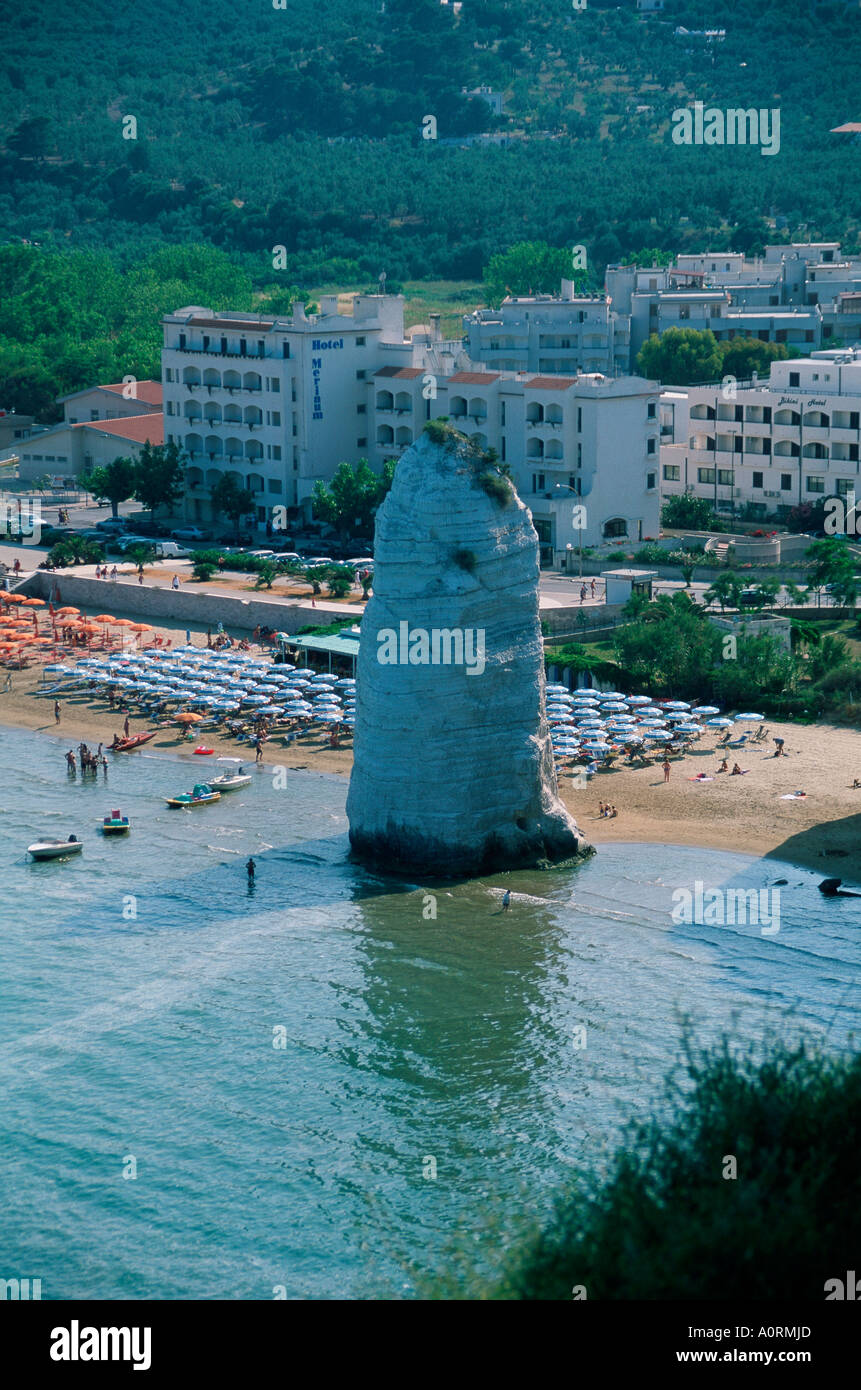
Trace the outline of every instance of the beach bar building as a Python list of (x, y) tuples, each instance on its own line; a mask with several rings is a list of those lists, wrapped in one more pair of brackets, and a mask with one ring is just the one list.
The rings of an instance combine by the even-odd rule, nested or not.
[(360, 639), (358, 629), (348, 629), (337, 635), (311, 635), (303, 637), (291, 637), (288, 646), (298, 652), (305, 667), (312, 666), (318, 670), (325, 670), (340, 675), (348, 675), (355, 678)]

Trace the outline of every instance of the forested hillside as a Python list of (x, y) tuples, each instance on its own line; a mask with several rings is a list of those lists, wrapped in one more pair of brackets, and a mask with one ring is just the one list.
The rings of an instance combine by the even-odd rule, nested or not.
[[(61, 0), (25, 0), (4, 14), (4, 84), (0, 84), (0, 240), (29, 239), (43, 246), (108, 248), (123, 268), (162, 243), (208, 242), (229, 251), (256, 281), (272, 278), (272, 246), (286, 246), (285, 286), (388, 273), (390, 281), (426, 277), (479, 278), (494, 251), (537, 236), (555, 245), (587, 244), (597, 276), (605, 263), (643, 249), (754, 248), (767, 237), (838, 238), (857, 249), (861, 211), (858, 146), (828, 132), (858, 114), (861, 16), (842, 3), (813, 5), (812, 0), (668, 0), (663, 16), (638, 17), (633, 0), (576, 11), (568, 0), (465, 0), (459, 13), (435, 0), (284, 0), (280, 10), (269, 0), (150, 0), (144, 7), (121, 0), (90, 0), (78, 7)], [(671, 112), (695, 98), (726, 106), (781, 108), (781, 153), (764, 158), (756, 147), (677, 147), (668, 136)], [(458, 148), (445, 140), (494, 128), (512, 134), (509, 146)], [(497, 120), (484, 102), (461, 95), (479, 84), (506, 92), (506, 114)], [(674, 34), (676, 25), (726, 28), (726, 41), (711, 45)], [(425, 115), (436, 116), (439, 140), (421, 138)], [(137, 120), (137, 139), (122, 138), (128, 116)]]

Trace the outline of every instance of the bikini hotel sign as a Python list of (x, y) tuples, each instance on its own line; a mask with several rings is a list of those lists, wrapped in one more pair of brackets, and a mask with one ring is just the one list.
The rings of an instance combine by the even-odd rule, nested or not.
[[(324, 419), (320, 385), (323, 356), (313, 356), (311, 360), (313, 389), (312, 410), (312, 420), (320, 420)], [(322, 339), (313, 339), (311, 345), (313, 353), (321, 353), (325, 351), (343, 349), (345, 345), (343, 338), (326, 340)]]

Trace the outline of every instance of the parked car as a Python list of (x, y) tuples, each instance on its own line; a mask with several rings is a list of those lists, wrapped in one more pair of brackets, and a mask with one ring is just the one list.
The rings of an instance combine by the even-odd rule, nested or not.
[(63, 537), (67, 539), (74, 535), (78, 535), (81, 539), (97, 541), (102, 544), (115, 544), (125, 539), (126, 537), (125, 533), (117, 533), (112, 535), (110, 531), (106, 532), (98, 529), (90, 528), (78, 532), (70, 531)]
[(137, 513), (126, 516), (126, 522), (131, 530), (138, 534), (156, 538), (170, 536), (170, 529), (164, 523), (150, 521), (147, 513)]
[(302, 563), (301, 558), (296, 552), (285, 551), (277, 554), (276, 558), (281, 563), (289, 563), (294, 562), (300, 564)]
[(172, 540), (155, 540), (150, 542), (154, 547), (157, 559), (167, 559), (190, 558), (192, 552), (186, 547)]
[(125, 518), (114, 518), (112, 517), (96, 523), (96, 529), (100, 532), (106, 532), (115, 531), (123, 533), (128, 531), (129, 521)]
[(257, 549), (253, 550), (249, 550), (245, 553), (251, 558), (262, 559), (275, 558), (275, 552), (269, 549)]
[[(61, 541), (69, 539), (76, 534), (73, 528), (49, 525), (41, 526), (40, 537), (40, 544), (51, 547)], [(102, 539), (100, 534), (98, 539)]]
[(331, 556), (313, 556), (304, 559), (304, 564), (309, 568), (327, 565), (331, 565), (335, 563)]
[(201, 542), (212, 539), (212, 532), (194, 526), (177, 528), (170, 533), (172, 539), (179, 541)]
[(374, 566), (374, 559), (366, 556), (357, 558), (349, 558), (344, 561), (344, 564), (358, 570), (368, 569), (373, 570)]
[(151, 538), (137, 535), (124, 535), (110, 543), (112, 550), (116, 550), (123, 554), (127, 553), (136, 546), (142, 546), (149, 547), (153, 545)]

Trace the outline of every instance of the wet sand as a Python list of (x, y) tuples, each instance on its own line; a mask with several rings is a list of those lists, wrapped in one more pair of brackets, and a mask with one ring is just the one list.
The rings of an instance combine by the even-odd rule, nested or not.
[[(713, 739), (701, 740), (686, 757), (672, 760), (670, 782), (665, 785), (660, 763), (637, 769), (621, 768), (596, 774), (584, 788), (566, 767), (559, 778), (561, 796), (595, 846), (614, 840), (691, 845), (782, 857), (855, 885), (861, 883), (861, 789), (852, 789), (853, 778), (861, 776), (861, 737), (857, 731), (827, 725), (801, 726), (768, 722), (769, 736), (763, 743), (729, 753), (729, 765), (736, 761), (749, 770), (744, 777), (715, 772), (721, 759)], [(12, 674), (13, 690), (0, 695), (0, 724), (48, 732), (75, 746), (83, 739), (92, 749), (121, 733), (125, 715), (109, 710), (108, 701), (81, 694), (61, 699), (61, 722), (55, 725), (52, 699), (33, 697), (40, 684), (41, 666)], [(352, 760), (350, 738), (337, 751), (329, 747), (329, 732), (315, 726), (286, 748), (282, 734), (274, 734), (264, 748), (264, 763), (349, 776)], [(185, 752), (202, 743), (219, 755), (254, 760), (253, 748), (207, 730), (186, 739), (176, 726), (161, 730), (146, 746), (149, 751)], [(598, 818), (598, 801), (615, 803), (619, 815), (614, 819)], [(143, 715), (130, 713), (130, 732), (142, 732), (152, 726)], [(158, 628), (178, 645), (184, 643), (185, 629)], [(786, 756), (775, 759), (772, 736), (784, 736)], [(805, 800), (781, 799), (798, 788), (808, 793)], [(201, 779), (215, 758), (200, 757)], [(702, 771), (714, 779), (700, 784), (691, 779)]]

